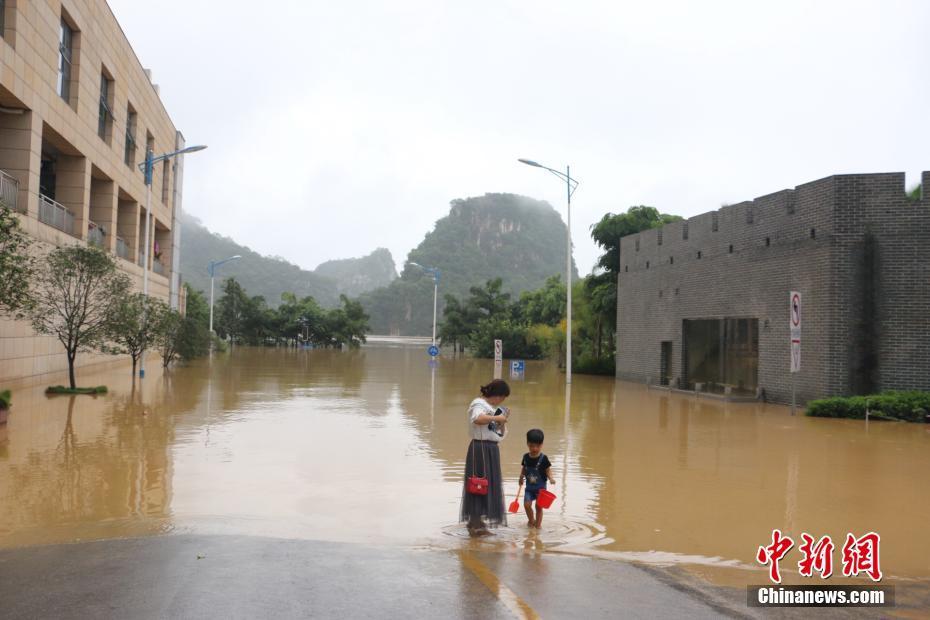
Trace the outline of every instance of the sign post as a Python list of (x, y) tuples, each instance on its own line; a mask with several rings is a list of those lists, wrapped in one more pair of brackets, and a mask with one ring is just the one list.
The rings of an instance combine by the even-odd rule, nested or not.
[(801, 363), (801, 326), (802, 310), (801, 293), (796, 291), (791, 291), (789, 295), (789, 308), (790, 348), (790, 368), (792, 383), (792, 415), (796, 414), (796, 374), (800, 371)]
[(494, 379), (501, 379), (503, 367), (502, 360), (503, 360), (502, 353), (503, 350), (502, 345), (502, 340), (496, 339), (494, 341), (494, 350), (495, 354), (494, 361)]

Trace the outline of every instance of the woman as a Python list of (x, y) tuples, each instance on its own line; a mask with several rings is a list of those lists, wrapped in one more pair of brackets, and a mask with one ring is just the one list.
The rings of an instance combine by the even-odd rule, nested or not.
[[(500, 406), (510, 394), (510, 388), (504, 380), (497, 379), (480, 388), (482, 397), (474, 399), (469, 407), (469, 433), (471, 440), (466, 457), (465, 476), (459, 521), (468, 523), (469, 532), (473, 535), (486, 535), (488, 526), (506, 525), (506, 517), (500, 461), (499, 442), (506, 436), (509, 411)], [(468, 482), (471, 476), (487, 479), (487, 495), (470, 492)]]

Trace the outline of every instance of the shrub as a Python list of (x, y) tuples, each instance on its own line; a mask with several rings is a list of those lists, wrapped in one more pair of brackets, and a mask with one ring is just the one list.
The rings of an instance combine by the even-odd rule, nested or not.
[(108, 392), (107, 386), (102, 386), (82, 388), (72, 388), (59, 385), (57, 386), (51, 386), (47, 388), (46, 393), (48, 395), (63, 395), (67, 394), (86, 395), (91, 395), (104, 394)]
[(0, 409), (4, 408), (9, 409), (11, 405), (11, 390), (0, 391)]
[(817, 417), (864, 419), (868, 408), (870, 418), (919, 422), (927, 421), (927, 417), (930, 412), (930, 393), (917, 391), (898, 392), (890, 391), (875, 395), (847, 397), (838, 397), (816, 400), (808, 404), (806, 415)]
[(616, 374), (615, 361), (614, 357), (599, 358), (587, 353), (583, 353), (573, 364), (573, 373), (614, 376)]

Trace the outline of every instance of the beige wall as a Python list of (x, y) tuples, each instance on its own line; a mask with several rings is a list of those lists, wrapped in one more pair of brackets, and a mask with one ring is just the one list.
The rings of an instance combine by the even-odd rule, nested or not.
[[(155, 154), (173, 151), (181, 138), (150, 81), (105, 0), (6, 0), (5, 28), (0, 43), (0, 108), (24, 111), (18, 114), (0, 113), (0, 168), (19, 182), (17, 206), (24, 230), (36, 239), (40, 251), (67, 244), (86, 242), (90, 220), (106, 229), (103, 247), (115, 255), (118, 234), (130, 248), (129, 260), (117, 258), (120, 268), (132, 278), (135, 288), (141, 289), (142, 269), (137, 263), (143, 243), (146, 192), (143, 176), (135, 163), (144, 159), (147, 134), (153, 136)], [(66, 361), (56, 340), (34, 335), (27, 323), (0, 320), (0, 382), (59, 372), (66, 367)], [(149, 293), (168, 301), (171, 273), (173, 209), (174, 192), (165, 192), (169, 204), (163, 203), (163, 167), (156, 164), (152, 188), (152, 211), (155, 221), (150, 234), (163, 254), (164, 276), (153, 272), (154, 252), (149, 253)], [(39, 221), (41, 161), (44, 153), (55, 153), (57, 178), (55, 199), (73, 213), (75, 225), (71, 235)], [(75, 29), (70, 101), (66, 101), (58, 94), (59, 26), (63, 15)], [(103, 139), (98, 134), (101, 74), (105, 72), (112, 80), (112, 126)], [(124, 162), (128, 104), (136, 111), (136, 151), (133, 166)], [(83, 366), (113, 358), (83, 354), (78, 360)], [(174, 165), (168, 167), (168, 188), (173, 188)]]

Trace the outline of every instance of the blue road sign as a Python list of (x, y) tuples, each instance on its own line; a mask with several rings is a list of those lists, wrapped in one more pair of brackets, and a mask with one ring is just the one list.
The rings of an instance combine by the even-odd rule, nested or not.
[(432, 357), (436, 357), (439, 355), (440, 351), (438, 347), (434, 345), (431, 345), (427, 350), (428, 354)]
[(525, 370), (525, 362), (522, 360), (515, 360), (511, 362), (511, 372), (516, 373), (523, 373)]

